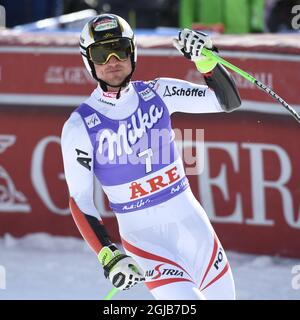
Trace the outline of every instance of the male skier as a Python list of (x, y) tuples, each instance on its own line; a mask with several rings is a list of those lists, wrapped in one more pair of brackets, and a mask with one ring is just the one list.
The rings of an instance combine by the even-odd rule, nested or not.
[[(187, 29), (182, 30), (173, 42), (176, 49), (187, 58), (195, 62), (197, 68), (204, 76), (207, 85), (200, 85), (177, 79), (159, 78), (152, 81), (131, 81), (137, 59), (136, 41), (132, 29), (124, 19), (112, 14), (103, 14), (93, 18), (84, 26), (80, 38), (80, 48), (85, 66), (98, 85), (89, 98), (74, 111), (64, 125), (61, 139), (65, 173), (70, 195), (70, 209), (81, 234), (95, 252), (104, 269), (105, 276), (120, 290), (130, 289), (135, 284), (143, 281), (156, 299), (235, 299), (235, 292), (233, 278), (225, 253), (203, 209), (192, 193), (176, 148), (169, 116), (174, 112), (197, 113), (229, 112), (239, 107), (241, 103), (235, 84), (226, 70), (214, 61), (200, 55), (203, 48), (214, 50), (210, 37), (202, 33)], [(94, 178), (98, 179), (109, 200), (110, 207), (116, 215), (125, 255), (110, 240), (94, 203)], [(156, 134), (161, 134), (162, 139), (156, 139)]]

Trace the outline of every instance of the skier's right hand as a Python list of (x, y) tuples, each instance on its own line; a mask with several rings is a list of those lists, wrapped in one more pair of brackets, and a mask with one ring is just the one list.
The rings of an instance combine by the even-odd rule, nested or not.
[(115, 287), (121, 290), (125, 290), (129, 289), (138, 283), (145, 281), (145, 277), (143, 276), (143, 272), (132, 257), (121, 253), (113, 243), (111, 245), (103, 247), (99, 253), (98, 258), (103, 267), (105, 277), (109, 279)]

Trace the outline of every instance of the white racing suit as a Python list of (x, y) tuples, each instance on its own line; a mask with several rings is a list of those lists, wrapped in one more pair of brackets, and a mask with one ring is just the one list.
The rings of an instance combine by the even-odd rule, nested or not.
[[(170, 115), (175, 112), (198, 113), (210, 113), (223, 111), (214, 92), (205, 85), (198, 85), (177, 79), (161, 78), (151, 82), (133, 81), (122, 91), (119, 99), (112, 93), (103, 92), (99, 86), (86, 101), (75, 110), (64, 125), (62, 136), (62, 149), (66, 179), (73, 205), (72, 212), (83, 236), (97, 253), (105, 243), (95, 236), (89, 224), (82, 221), (82, 214), (102, 220), (94, 204), (94, 176), (98, 179), (109, 201), (110, 207), (116, 214), (123, 247), (127, 254), (133, 257), (145, 273), (146, 285), (156, 299), (235, 299), (235, 292), (233, 278), (226, 255), (203, 209), (192, 193), (179, 155), (177, 151), (171, 126)], [(156, 139), (156, 134), (161, 134), (161, 138)]]

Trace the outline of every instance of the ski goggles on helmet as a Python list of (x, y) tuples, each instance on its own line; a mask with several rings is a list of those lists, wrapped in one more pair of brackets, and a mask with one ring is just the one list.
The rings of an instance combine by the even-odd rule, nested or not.
[(89, 47), (89, 54), (90, 60), (96, 64), (105, 65), (111, 57), (111, 56), (115, 56), (118, 60), (123, 61), (127, 60), (128, 57), (133, 51), (131, 40), (127, 38), (117, 38), (119, 39), (114, 39), (102, 42), (98, 42)]

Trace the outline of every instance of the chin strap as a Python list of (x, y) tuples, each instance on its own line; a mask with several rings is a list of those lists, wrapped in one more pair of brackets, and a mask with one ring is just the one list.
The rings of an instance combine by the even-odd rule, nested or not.
[(121, 94), (121, 91), (122, 87), (120, 86), (116, 96), (116, 99), (119, 99)]
[(118, 85), (111, 85), (106, 82), (102, 80), (97, 78), (100, 85), (100, 86), (104, 92), (106, 92), (108, 91), (107, 87), (109, 86), (115, 88), (119, 88), (116, 97), (116, 99), (119, 99), (120, 97), (122, 88), (124, 88), (129, 84), (131, 77), (133, 73), (133, 70), (124, 80), (123, 82)]

